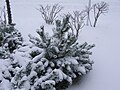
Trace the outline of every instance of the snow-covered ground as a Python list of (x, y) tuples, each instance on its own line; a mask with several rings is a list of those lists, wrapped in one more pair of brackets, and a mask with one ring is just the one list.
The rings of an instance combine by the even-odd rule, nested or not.
[[(120, 90), (120, 84), (119, 86), (120, 80), (120, 52), (119, 54), (120, 46), (120, 39), (119, 41), (120, 35), (120, 0), (103, 0), (106, 1), (109, 5), (109, 13), (103, 16), (101, 16), (100, 20), (99, 20), (96, 28), (87, 27), (83, 28), (83, 30), (80, 34), (79, 41), (81, 42), (86, 41), (92, 44), (92, 43), (96, 44), (96, 46), (93, 50), (93, 54), (91, 58), (95, 61), (95, 64), (93, 65), (93, 69), (90, 73), (83, 77), (81, 81), (69, 87), (67, 90), (112, 90)], [(39, 4), (47, 4), (60, 3), (60, 5), (64, 6), (64, 10), (60, 13), (67, 13), (68, 11), (71, 12), (75, 10), (81, 10), (83, 9), (85, 5), (87, 5), (88, 0), (11, 0), (12, 10), (14, 22), (17, 24), (16, 27), (19, 31), (20, 30), (25, 38), (28, 38), (28, 34), (36, 35), (36, 29), (40, 27), (39, 26), (43, 24), (44, 21), (43, 20), (41, 17), (40, 13), (35, 9), (39, 7)], [(92, 0), (92, 3), (102, 1), (100, 0)], [(0, 2), (1, 4), (2, 0), (0, 0)], [(47, 32), (50, 32), (48, 29)]]

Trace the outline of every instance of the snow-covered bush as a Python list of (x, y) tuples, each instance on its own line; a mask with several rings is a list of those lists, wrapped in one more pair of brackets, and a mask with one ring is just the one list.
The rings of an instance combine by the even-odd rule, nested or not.
[[(57, 27), (53, 28), (53, 34), (54, 35), (50, 36), (44, 31), (44, 26), (41, 26), (40, 29), (37, 30), (37, 32), (40, 37), (40, 38), (29, 35), (30, 39), (34, 46), (34, 50), (33, 47), (29, 47), (29, 49), (27, 52), (26, 49), (23, 47), (17, 50), (20, 52), (24, 52), (23, 56), (21, 53), (21, 56), (29, 60), (27, 60), (26, 64), (22, 65), (19, 64), (21, 63), (18, 63), (19, 65), (15, 66), (14, 73), (14, 75), (11, 80), (13, 90), (54, 90), (59, 89), (64, 87), (65, 88), (69, 86), (72, 82), (73, 79), (83, 75), (85, 74), (92, 69), (93, 60), (92, 62), (89, 57), (92, 53), (89, 50), (95, 45), (88, 45), (85, 41), (85, 43), (80, 45), (77, 41), (78, 37), (71, 31), (69, 21), (70, 16), (66, 15), (66, 17), (62, 20), (64, 21), (56, 20), (56, 26)], [(59, 86), (63, 85), (62, 86), (62, 87)], [(15, 60), (14, 58), (13, 61)]]
[(0, 26), (0, 58), (6, 58), (11, 54), (9, 53), (13, 53), (13, 51), (21, 46), (22, 44), (23, 39), (20, 32), (14, 28), (14, 25), (7, 25), (3, 23), (1, 23)]
[[(43, 50), (39, 48), (38, 48), (33, 45), (29, 43), (23, 42), (22, 47), (21, 47), (17, 49), (12, 53), (10, 54), (9, 58), (5, 59), (0, 59), (1, 63), (0, 65), (2, 65), (0, 68), (0, 90), (15, 90), (13, 89), (12, 89), (11, 84), (12, 86), (11, 82), (12, 84), (13, 77), (15, 77), (19, 69), (26, 66), (31, 60), (32, 58), (31, 53), (35, 51), (37, 51), (41, 52)], [(9, 89), (4, 89), (5, 87), (4, 88), (5, 84), (3, 83), (9, 83), (10, 86)], [(2, 64), (3, 62), (3, 66)]]

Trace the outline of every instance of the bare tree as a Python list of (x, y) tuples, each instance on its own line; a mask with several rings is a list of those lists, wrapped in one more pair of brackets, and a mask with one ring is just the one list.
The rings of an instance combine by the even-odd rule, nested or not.
[(39, 10), (41, 14), (43, 19), (44, 19), (47, 24), (53, 24), (53, 23), (56, 19), (58, 16), (57, 16), (59, 12), (64, 8), (58, 4), (54, 4), (53, 6), (46, 5), (48, 6), (44, 7), (41, 5), (40, 4), (40, 8), (37, 10)]
[(109, 8), (108, 9), (108, 4), (105, 2), (103, 1), (99, 3), (93, 5), (94, 15), (94, 20), (95, 18), (94, 22), (93, 27), (95, 27), (99, 17), (100, 17), (101, 14), (104, 14), (108, 12)]
[(86, 23), (88, 27), (89, 23), (91, 27), (92, 26), (90, 18), (90, 12), (92, 9), (91, 4), (91, 0), (89, 0), (88, 7), (87, 5), (85, 11), (87, 14), (87, 23)]
[(80, 30), (84, 27), (85, 23), (85, 18), (86, 16), (85, 11), (80, 11), (82, 12), (76, 11), (74, 11), (72, 16), (72, 14), (70, 14), (71, 19), (70, 22), (70, 26), (73, 33), (74, 33), (74, 30), (76, 30), (76, 37), (78, 37)]

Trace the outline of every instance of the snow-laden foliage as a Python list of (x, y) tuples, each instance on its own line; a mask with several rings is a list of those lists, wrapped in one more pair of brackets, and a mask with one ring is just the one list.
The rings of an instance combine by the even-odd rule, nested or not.
[[(5, 59), (0, 59), (1, 63), (0, 64), (1, 65), (0, 70), (0, 90), (14, 90), (14, 88), (12, 88), (12, 82), (13, 78), (14, 78), (21, 67), (25, 67), (29, 62), (29, 60), (30, 62), (32, 58), (31, 53), (35, 51), (40, 52), (42, 52), (42, 49), (36, 47), (28, 43), (25, 42), (21, 45), (23, 46), (17, 49), (12, 53), (10, 54), (9, 58)], [(6, 83), (8, 87), (5, 87), (5, 83)], [(29, 89), (24, 89), (27, 90)]]
[(11, 53), (13, 53), (13, 51), (21, 46), (23, 39), (20, 32), (14, 28), (14, 25), (7, 25), (3, 23), (1, 23), (0, 26), (0, 58), (8, 58)]
[[(29, 35), (30, 39), (30, 40), (33, 44), (32, 46), (28, 46), (26, 45), (23, 47), (19, 49), (13, 54), (11, 59), (13, 64), (11, 64), (11, 68), (12, 67), (9, 71), (11, 70), (13, 75), (11, 78), (12, 90), (54, 90), (67, 87), (71, 84), (72, 84), (73, 79), (83, 75), (85, 74), (92, 69), (93, 60), (92, 62), (89, 57), (92, 53), (89, 50), (95, 45), (89, 45), (85, 42), (84, 44), (79, 44), (77, 41), (78, 37), (74, 34), (70, 28), (69, 19), (71, 17), (67, 16), (62, 20), (64, 21), (57, 20), (56, 22), (56, 26), (57, 27), (53, 28), (53, 34), (54, 35), (50, 36), (44, 31), (44, 26), (41, 26), (40, 29), (37, 30), (37, 32), (40, 37), (40, 38)], [(24, 60), (27, 62), (19, 63), (23, 60)], [(12, 72), (12, 68), (14, 68), (13, 70)], [(18, 54), (17, 55), (17, 56), (14, 55)]]

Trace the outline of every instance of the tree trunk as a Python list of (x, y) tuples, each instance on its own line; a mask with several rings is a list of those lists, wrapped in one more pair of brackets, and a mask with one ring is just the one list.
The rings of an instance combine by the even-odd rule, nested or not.
[(11, 11), (10, 4), (9, 0), (5, 0), (6, 4), (7, 11), (8, 19), (8, 24), (11, 25), (12, 23), (12, 16)]
[(87, 10), (88, 8), (87, 15), (87, 27), (90, 23), (90, 26), (92, 26), (90, 18), (90, 14), (91, 6), (91, 0), (89, 0), (88, 6)]
[(97, 19), (96, 17), (94, 23), (93, 27), (96, 27)]

